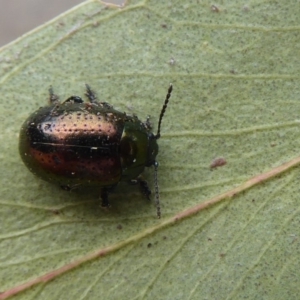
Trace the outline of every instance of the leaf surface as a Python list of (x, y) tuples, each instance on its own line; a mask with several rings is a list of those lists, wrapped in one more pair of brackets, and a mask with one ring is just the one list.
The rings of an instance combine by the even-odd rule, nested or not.
[[(300, 32), (300, 6), (294, 1), (249, 1), (247, 5), (238, 0), (211, 5), (209, 1), (131, 1), (123, 9), (104, 6), (98, 1), (87, 1), (8, 45), (0, 50), (0, 123), (1, 189), (0, 206), (1, 225), (0, 238), (0, 264), (1, 300), (16, 293), (16, 299), (124, 299), (298, 299), (300, 270), (299, 224), (300, 220), (298, 158), (300, 146), (299, 132), (300, 92), (299, 76)], [(155, 129), (163, 101), (170, 81), (175, 87), (162, 126), (162, 137), (159, 141), (159, 182), (162, 206), (162, 219), (157, 221), (154, 204), (144, 200), (137, 188), (122, 183), (110, 197), (112, 207), (108, 212), (99, 209), (99, 191), (78, 190), (68, 193), (35, 177), (24, 166), (18, 154), (18, 138), (20, 127), (28, 115), (47, 102), (49, 85), (63, 100), (72, 95), (83, 96), (85, 82), (95, 90), (100, 100), (113, 104), (116, 109), (138, 115), (142, 121), (150, 114)], [(217, 197), (223, 200), (195, 214), (199, 205)], [(144, 174), (153, 188), (153, 171), (150, 167)], [(283, 169), (275, 169), (288, 161), (296, 162)], [(256, 182), (250, 189), (247, 184), (252, 177)], [(31, 286), (23, 292), (23, 284)]]

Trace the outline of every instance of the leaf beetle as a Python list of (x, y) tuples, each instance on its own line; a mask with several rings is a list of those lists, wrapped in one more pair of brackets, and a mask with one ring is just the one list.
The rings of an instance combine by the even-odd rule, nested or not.
[(101, 191), (102, 207), (109, 207), (108, 196), (112, 189), (121, 181), (135, 182), (139, 184), (145, 196), (149, 199), (151, 192), (146, 181), (142, 179), (141, 175), (145, 167), (154, 166), (155, 200), (158, 218), (161, 218), (157, 173), (158, 165), (156, 158), (158, 151), (157, 141), (160, 137), (161, 123), (174, 87), (170, 84), (159, 118), (157, 131), (156, 135), (152, 133), (149, 118), (144, 122), (140, 121), (136, 115), (131, 116), (116, 110), (109, 104), (105, 102), (99, 102), (95, 94), (90, 87), (86, 85), (86, 96), (90, 102), (84, 102), (80, 96), (72, 96), (60, 103), (58, 96), (54, 94), (51, 86), (49, 90), (49, 105), (40, 108), (29, 116), (20, 129), (19, 148), (20, 155), (24, 163), (32, 173), (46, 181), (58, 184), (66, 190), (70, 190), (80, 185), (100, 187)]

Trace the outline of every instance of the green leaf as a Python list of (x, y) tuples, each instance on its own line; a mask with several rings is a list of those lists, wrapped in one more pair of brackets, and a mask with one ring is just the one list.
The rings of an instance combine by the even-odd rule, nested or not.
[[(0, 264), (1, 300), (14, 294), (16, 299), (291, 299), (297, 299), (300, 291), (299, 234), (300, 211), (299, 192), (299, 166), (300, 75), (300, 5), (292, 0), (283, 2), (269, 1), (229, 1), (212, 4), (208, 1), (131, 1), (124, 8), (108, 7), (99, 2), (89, 0), (31, 32), (0, 50), (0, 127), (0, 154), (1, 158), (0, 197), (1, 230), (0, 235)], [(138, 115), (142, 121), (150, 114), (155, 129), (163, 101), (170, 82), (175, 86), (162, 126), (158, 171), (163, 219), (157, 221), (154, 203), (147, 203), (136, 188), (122, 183), (110, 197), (112, 208), (106, 212), (99, 207), (99, 190), (79, 190), (68, 193), (35, 177), (23, 165), (18, 152), (18, 136), (21, 125), (31, 112), (47, 103), (48, 89), (51, 84), (62, 100), (72, 95), (83, 96), (86, 82), (97, 92), (99, 100), (113, 104), (116, 109)], [(153, 188), (153, 168), (144, 173)]]

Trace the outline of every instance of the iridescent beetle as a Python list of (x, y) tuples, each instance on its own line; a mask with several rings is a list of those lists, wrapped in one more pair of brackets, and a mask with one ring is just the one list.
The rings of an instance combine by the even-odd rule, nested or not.
[(84, 102), (79, 96), (72, 96), (60, 104), (58, 97), (53, 93), (52, 86), (49, 90), (50, 96), (50, 105), (42, 107), (32, 114), (28, 118), (21, 127), (19, 145), (20, 154), (24, 163), (32, 173), (46, 181), (56, 183), (65, 189), (69, 190), (79, 185), (96, 186), (101, 188), (102, 207), (109, 207), (108, 194), (120, 181), (137, 182), (145, 195), (149, 200), (151, 192), (146, 182), (140, 177), (145, 167), (154, 166), (155, 199), (157, 210), (157, 216), (161, 218), (157, 173), (158, 165), (156, 158), (158, 151), (157, 141), (160, 137), (161, 123), (172, 92), (172, 84), (169, 88), (159, 118), (157, 133), (153, 135), (149, 121), (142, 122), (135, 116), (131, 116), (116, 110), (106, 102), (98, 102), (94, 93), (88, 85), (86, 85), (86, 95), (90, 102)]

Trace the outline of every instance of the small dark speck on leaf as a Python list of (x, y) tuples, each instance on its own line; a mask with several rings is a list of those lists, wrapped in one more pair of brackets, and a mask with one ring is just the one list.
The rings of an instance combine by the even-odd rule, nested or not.
[(212, 169), (222, 166), (226, 165), (227, 161), (225, 160), (226, 159), (221, 157), (219, 158), (214, 159), (212, 163), (210, 164), (210, 168)]
[(245, 5), (242, 7), (242, 9), (243, 11), (248, 12), (250, 10), (249, 6)]
[(122, 230), (123, 228), (121, 224), (120, 223), (117, 227), (118, 230)]
[(152, 243), (148, 243), (147, 247), (150, 248), (152, 247)]
[(218, 13), (219, 12), (219, 8), (215, 5), (211, 5), (211, 11)]

